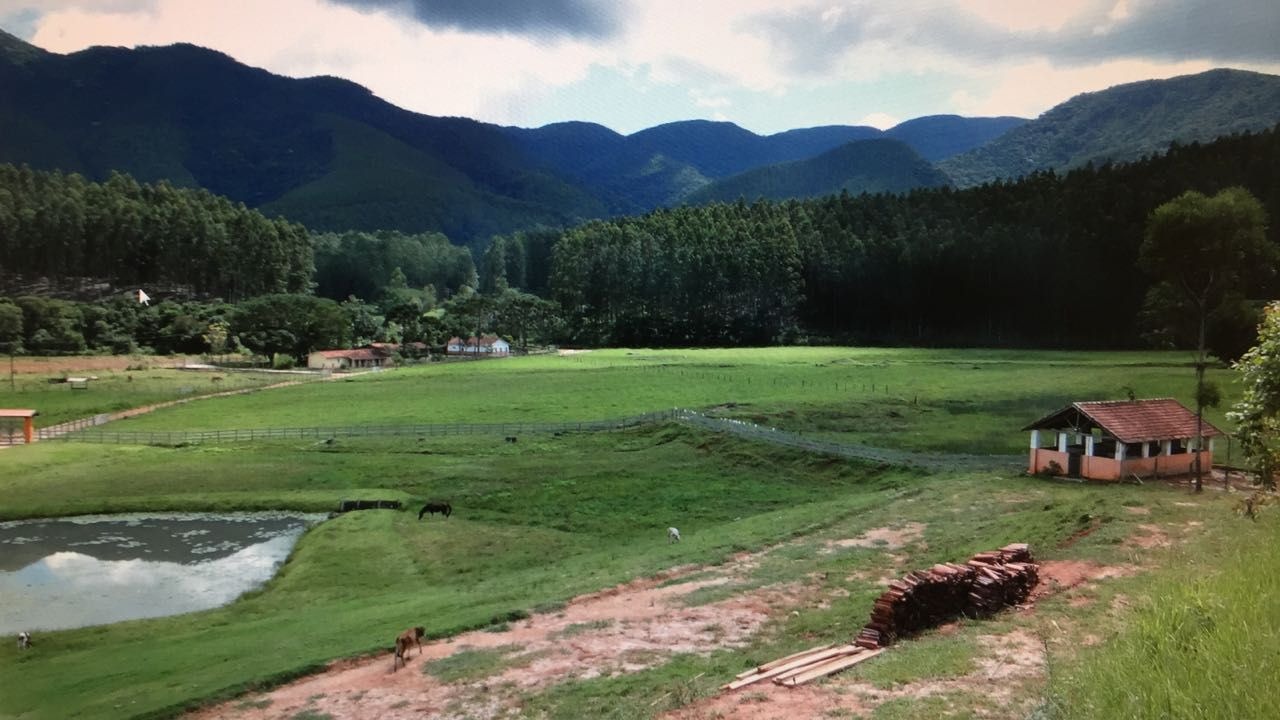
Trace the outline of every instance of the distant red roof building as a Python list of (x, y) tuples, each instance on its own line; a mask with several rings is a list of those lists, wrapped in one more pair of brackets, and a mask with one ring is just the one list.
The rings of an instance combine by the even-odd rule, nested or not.
[(358, 368), (380, 368), (391, 364), (391, 352), (378, 348), (368, 347), (368, 348), (321, 350), (310, 353), (308, 357), (308, 368), (334, 370)]
[[(1173, 398), (1125, 401), (1102, 401), (1076, 402), (1022, 428), (1032, 433), (1029, 471), (1105, 480), (1119, 480), (1131, 477), (1157, 477), (1190, 474), (1197, 454), (1194, 443), (1197, 432), (1196, 415)], [(1212, 466), (1212, 438), (1224, 434), (1209, 422), (1203, 422), (1201, 434), (1210, 441), (1199, 453), (1202, 469)], [(1051, 440), (1053, 444), (1045, 446), (1044, 440)]]

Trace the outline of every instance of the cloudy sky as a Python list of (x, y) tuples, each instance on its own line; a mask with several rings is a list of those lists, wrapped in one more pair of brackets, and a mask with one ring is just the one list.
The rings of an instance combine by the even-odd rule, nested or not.
[(1075, 94), (1141, 79), (1167, 77), (1226, 66), (1280, 74), (1280, 0), (553, 0), (0, 0), (0, 28), (46, 49), (64, 54), (95, 45), (137, 46), (189, 42), (220, 50), (243, 62), (289, 76), (334, 75), (352, 79), (397, 105), (432, 115), (460, 115), (496, 123), (533, 127), (564, 120), (591, 120), (627, 133), (664, 122), (695, 118), (729, 120), (760, 133), (825, 124), (868, 124), (884, 127), (909, 118), (936, 113), (1034, 116)]

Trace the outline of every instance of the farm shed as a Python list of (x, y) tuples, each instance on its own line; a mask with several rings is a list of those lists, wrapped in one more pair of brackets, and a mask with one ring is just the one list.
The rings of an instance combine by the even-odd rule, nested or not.
[[(33, 409), (6, 409), (0, 408), (0, 420), (18, 419), (22, 419), (22, 435), (25, 443), (29, 444), (33, 441), (34, 431), (33, 417), (39, 413)], [(14, 436), (6, 432), (6, 438), (9, 444), (15, 443)]]
[(391, 365), (392, 361), (389, 353), (376, 348), (360, 348), (345, 350), (323, 350), (310, 353), (308, 357), (308, 368), (313, 369), (343, 370), (348, 369), (378, 368)]
[[(1124, 401), (1076, 402), (1022, 428), (1031, 434), (1028, 472), (1057, 474), (1088, 479), (1114, 481), (1130, 477), (1153, 478), (1187, 475), (1193, 473), (1197, 451), (1194, 447), (1197, 423), (1195, 414), (1173, 398)], [(1201, 467), (1207, 470), (1212, 466), (1213, 438), (1224, 433), (1205, 421), (1202, 432), (1208, 443), (1200, 452)]]
[(447, 346), (447, 353), (453, 355), (480, 355), (505, 356), (510, 354), (510, 346), (508, 342), (495, 335), (486, 335), (478, 337), (473, 336), (464, 340), (459, 337), (454, 337), (449, 340)]

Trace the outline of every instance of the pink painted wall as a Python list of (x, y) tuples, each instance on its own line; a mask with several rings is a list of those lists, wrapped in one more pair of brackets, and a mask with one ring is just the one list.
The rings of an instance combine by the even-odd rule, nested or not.
[[(1193, 473), (1195, 452), (1144, 458), (1127, 458), (1122, 462), (1110, 457), (1094, 456), (1081, 456), (1081, 476), (1089, 479), (1111, 481), (1117, 481), (1132, 475), (1145, 479), (1150, 478), (1184, 476)], [(1048, 471), (1050, 462), (1056, 462), (1065, 474), (1069, 466), (1068, 454), (1051, 449), (1036, 448), (1030, 450), (1028, 472), (1034, 474)], [(1207, 471), (1212, 465), (1212, 451), (1205, 450), (1201, 454), (1202, 467)]]

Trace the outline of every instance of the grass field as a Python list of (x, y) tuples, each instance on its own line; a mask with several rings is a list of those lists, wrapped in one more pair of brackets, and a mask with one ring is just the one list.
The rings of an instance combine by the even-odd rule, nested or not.
[[(132, 510), (329, 509), (340, 499), (374, 493), (411, 502), (448, 497), (456, 511), (448, 521), (418, 522), (413, 511), (347, 514), (309, 531), (274, 581), (227, 608), (183, 616), (41, 635), (38, 654), (0, 653), (0, 718), (156, 717), (311, 671), (330, 658), (380, 651), (405, 624), (423, 624), (434, 638), (557, 608), (570, 597), (680, 565), (719, 563), (737, 552), (768, 550), (745, 579), (700, 590), (689, 602), (707, 602), (783, 582), (797, 587), (793, 612), (777, 614), (746, 648), (674, 657), (641, 672), (570, 681), (516, 698), (521, 714), (549, 717), (643, 717), (684, 706), (696, 718), (718, 685), (742, 669), (807, 646), (846, 639), (862, 625), (884, 577), (1016, 541), (1032, 543), (1041, 559), (1133, 569), (1048, 596), (1031, 613), (1011, 613), (912, 641), (824, 686), (832, 694), (884, 693), (864, 717), (984, 716), (1101, 717), (1127, 707), (1117, 681), (1143, 685), (1142, 706), (1180, 708), (1171, 695), (1196, 695), (1193, 666), (1209, 678), (1274, 676), (1276, 615), (1265, 610), (1217, 611), (1274, 589), (1280, 556), (1234, 550), (1277, 543), (1274, 513), (1252, 524), (1233, 515), (1235, 498), (1216, 490), (1195, 497), (1176, 487), (1079, 485), (988, 473), (925, 473), (825, 458), (668, 425), (621, 432), (522, 437), (517, 445), (495, 437), (352, 439), (176, 447), (100, 446), (48, 442), (0, 453), (0, 519)], [(727, 351), (618, 351), (417, 368), (183, 405), (122, 423), (124, 429), (246, 427), (475, 420), (604, 418), (675, 406), (701, 408), (812, 432), (907, 448), (973, 451), (967, 432), (987, 451), (1014, 452), (1026, 441), (1017, 428), (1070, 399), (1122, 397), (1126, 386), (1141, 396), (1188, 395), (1191, 373), (1172, 355), (829, 349)], [(1007, 698), (961, 685), (989, 662), (989, 636), (1018, 632), (1043, 646), (1049, 672), (1013, 679)], [(1167, 715), (1197, 717), (1274, 717), (1260, 691), (1211, 695), (1224, 711)], [(901, 548), (831, 544), (904, 523), (919, 523), (921, 537)], [(1153, 644), (1164, 632), (1179, 637), (1190, 627), (1211, 627), (1190, 663), (1175, 643)], [(498, 656), (478, 653), (438, 667), (442, 675), (486, 673)], [(1162, 687), (1150, 658), (1183, 665), (1178, 688)], [(667, 545), (663, 530), (678, 524), (685, 542)], [(1206, 579), (1189, 587), (1180, 580), (1188, 567)], [(1166, 543), (1133, 542), (1156, 531)], [(903, 688), (939, 688), (915, 697)], [(732, 702), (766, 702), (747, 693)]]
[[(608, 350), (564, 356), (542, 356), (483, 362), (428, 365), (353, 378), (331, 386), (302, 386), (277, 392), (199, 403), (131, 421), (120, 430), (211, 429), (281, 426), (295, 427), (411, 423), (557, 421), (605, 419), (676, 407), (703, 409), (785, 428), (896, 448), (998, 454), (1022, 451), (1026, 439), (1016, 429), (1076, 399), (1124, 399), (1130, 389), (1139, 397), (1175, 397), (1189, 403), (1195, 384), (1187, 355), (1179, 353), (1104, 353), (834, 348), (770, 348), (729, 350)], [(1214, 368), (1209, 377), (1218, 381), (1228, 402), (1239, 394), (1230, 371)], [(1222, 423), (1227, 404), (1206, 414), (1211, 422)]]
[[(91, 371), (58, 369), (52, 372), (36, 372), (17, 375), (11, 384), (7, 375), (0, 383), (0, 408), (33, 408), (38, 410), (37, 427), (46, 427), (103, 413), (111, 413), (147, 405), (307, 378), (303, 376), (248, 372), (195, 372), (164, 368), (148, 368), (135, 370), (109, 368)], [(92, 377), (86, 389), (77, 389), (60, 380), (67, 377)]]

